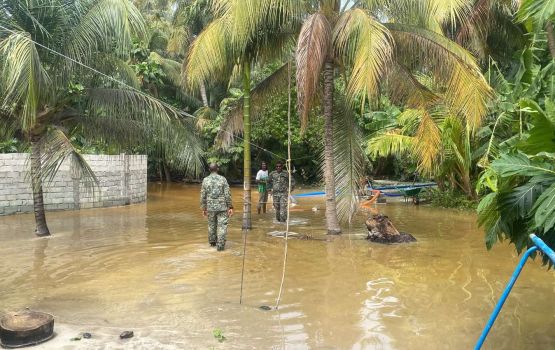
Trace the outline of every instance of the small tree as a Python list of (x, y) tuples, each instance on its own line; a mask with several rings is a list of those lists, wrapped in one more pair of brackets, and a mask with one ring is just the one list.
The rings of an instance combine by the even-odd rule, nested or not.
[[(191, 85), (197, 88), (212, 80), (229, 79), (233, 72), (241, 78), (243, 88), (242, 107), (242, 122), (244, 158), (243, 173), (244, 180), (243, 211), (243, 228), (248, 229), (252, 228), (251, 217), (251, 92), (252, 88), (251, 75), (252, 66), (264, 58), (273, 57), (282, 52), (292, 34), (291, 25), (300, 15), (302, 2), (298, 1), (272, 0), (215, 0), (212, 7), (214, 19), (198, 36), (190, 49), (184, 74)], [(278, 71), (282, 73), (287, 69), (282, 69)]]

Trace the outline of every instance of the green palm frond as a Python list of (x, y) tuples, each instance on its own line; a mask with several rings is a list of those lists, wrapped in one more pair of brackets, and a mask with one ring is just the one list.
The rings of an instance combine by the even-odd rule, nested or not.
[(69, 36), (64, 46), (71, 57), (81, 62), (85, 63), (89, 61), (95, 51), (110, 51), (123, 57), (128, 55), (132, 46), (132, 37), (138, 37), (145, 38), (147, 32), (145, 22), (139, 10), (129, 0), (88, 0), (79, 5), (80, 13), (79, 19)]
[(446, 116), (442, 125), (441, 143), (443, 147), (443, 157), (442, 161), (449, 160), (453, 160), (455, 164), (459, 167), (459, 171), (470, 168), (471, 163), (471, 155), (470, 150), (466, 147), (470, 145), (467, 141), (468, 133), (464, 126), (461, 122), (460, 119), (453, 116)]
[(367, 96), (369, 100), (376, 96), (380, 79), (384, 74), (387, 67), (391, 65), (393, 49), (393, 44), (389, 33), (381, 24), (362, 9), (353, 9), (342, 14), (334, 28), (333, 35), (333, 42), (337, 57), (344, 58), (346, 65), (351, 69), (346, 91), (348, 99), (353, 101), (355, 96), (362, 94)]
[(265, 33), (260, 31), (265, 28), (266, 30), (282, 28), (284, 24), (300, 16), (303, 6), (302, 1), (284, 0), (214, 0), (213, 2), (216, 13), (224, 17), (231, 19), (230, 24), (231, 45), (239, 52), (243, 51), (247, 42), (257, 42), (254, 39)]
[(428, 0), (434, 13), (434, 17), (437, 22), (442, 24), (446, 24), (453, 28), (459, 24), (466, 22), (467, 18), (471, 12), (472, 7), (474, 0)]
[(181, 88), (176, 91), (176, 99), (181, 102), (185, 104), (186, 106), (184, 110), (190, 113), (192, 113), (203, 106), (203, 104), (201, 100), (195, 96), (191, 94), (190, 90), (184, 89), (182, 85)]
[(300, 32), (296, 52), (296, 73), (297, 95), (297, 102), (299, 113), (301, 120), (301, 128), (305, 130), (308, 120), (308, 115), (312, 102), (317, 90), (319, 78), (325, 61), (328, 56), (332, 38), (332, 31), (329, 23), (325, 16), (319, 12), (309, 16), (305, 21)]
[[(134, 69), (129, 63), (129, 62), (118, 57), (107, 53), (98, 53), (95, 58), (91, 63), (91, 66), (101, 72), (108, 72), (116, 79), (136, 89), (140, 89), (140, 82)], [(79, 67), (77, 71), (82, 72), (83, 76), (87, 75), (91, 72), (87, 69)]]
[(52, 182), (61, 165), (66, 161), (71, 161), (70, 166), (72, 173), (72, 177), (74, 176), (80, 179), (86, 189), (95, 193), (99, 186), (99, 182), (93, 171), (76, 148), (74, 146), (61, 128), (51, 127), (40, 140), (39, 144), (41, 149), (41, 172), (35, 175), (40, 177), (43, 182), (48, 183)]
[[(186, 171), (195, 174), (200, 173), (202, 149), (192, 120), (184, 119), (180, 112), (145, 94), (130, 90), (114, 89), (89, 89), (88, 94), (88, 123), (84, 125), (84, 132), (93, 139), (104, 138), (104, 140), (113, 141), (117, 144), (127, 144), (131, 145), (148, 141), (158, 146), (168, 160), (173, 160), (173, 169)], [(113, 127), (108, 128), (111, 123)]]
[(157, 28), (151, 28), (149, 32), (148, 47), (151, 51), (158, 52), (164, 52), (167, 48), (169, 43), (170, 37), (170, 28), (159, 27)]
[(87, 96), (87, 108), (91, 116), (95, 116), (107, 118), (119, 118), (140, 123), (146, 127), (159, 130), (166, 132), (171, 132), (171, 121), (177, 119), (180, 112), (174, 109), (169, 107), (158, 100), (144, 93), (124, 89), (95, 88), (86, 90)]
[(486, 113), (486, 103), (491, 97), (491, 89), (480, 72), (473, 56), (463, 48), (443, 36), (433, 32), (412, 26), (397, 24), (385, 24), (395, 39), (397, 55), (409, 64), (417, 65), (422, 69), (428, 69), (433, 78), (445, 85), (444, 99), (450, 110), (455, 114), (464, 116), (472, 130), (476, 130)]
[(419, 162), (418, 163), (419, 170), (424, 174), (431, 174), (435, 166), (441, 145), (441, 133), (439, 127), (428, 112), (424, 110), (420, 110), (421, 114), (420, 123), (417, 132), (415, 136), (416, 140), (415, 148), (414, 152)]
[(42, 64), (40, 57), (37, 50), (28, 33), (20, 32), (16, 34), (11, 34), (0, 41), (0, 55), (2, 58), (0, 61), (0, 87), (2, 90), (0, 107), (10, 110), (16, 108), (20, 116), (22, 128), (28, 130), (35, 124), (36, 116), (40, 108), (43, 108), (39, 104), (48, 98), (48, 93), (51, 92), (50, 85), (50, 79)]
[(423, 84), (417, 79), (416, 75), (411, 73), (407, 68), (395, 60), (393, 66), (388, 73), (386, 77), (387, 79), (387, 92), (393, 102), (406, 105), (407, 107), (416, 109), (423, 108), (429, 108), (440, 101), (440, 97), (435, 94), (430, 88)]
[(196, 127), (201, 130), (208, 122), (208, 121), (213, 120), (217, 117), (218, 113), (217, 111), (209, 107), (206, 107), (202, 106), (195, 111), (194, 115), (198, 118), (196, 123)]
[(173, 126), (169, 133), (165, 133), (159, 137), (159, 142), (163, 150), (164, 157), (169, 163), (173, 170), (182, 172), (194, 176), (199, 176), (203, 170), (203, 164), (202, 160), (203, 148), (199, 138), (192, 135), (191, 131), (194, 127), (190, 121), (180, 120), (172, 122)]
[(149, 131), (145, 126), (143, 122), (139, 121), (115, 117), (107, 117), (91, 114), (93, 115), (81, 115), (77, 117), (64, 120), (58, 123), (69, 130), (76, 131), (84, 137), (88, 141), (111, 146), (122, 150), (131, 148), (137, 145), (143, 144), (150, 136)]
[(188, 29), (184, 26), (175, 26), (177, 27), (172, 27), (169, 38), (167, 44), (166, 50), (171, 54), (175, 56), (185, 56), (191, 39), (191, 35)]
[(183, 70), (184, 77), (191, 88), (198, 89), (201, 82), (205, 82), (224, 77), (226, 76), (225, 72), (229, 71), (235, 64), (236, 58), (229, 47), (230, 39), (231, 41), (228, 19), (224, 18), (220, 18), (213, 21), (195, 40), (190, 48), (187, 61)]
[(369, 154), (373, 157), (386, 157), (391, 154), (400, 155), (406, 154), (411, 155), (417, 142), (415, 137), (402, 134), (401, 130), (390, 130), (369, 140), (367, 148)]
[(503, 241), (503, 230), (501, 229), (502, 221), (500, 213), (497, 209), (498, 205), (498, 192), (492, 192), (482, 198), (477, 209), (479, 226), (483, 226), (486, 231), (486, 246), (489, 250), (498, 240)]
[(499, 141), (496, 137), (496, 133), (498, 126), (508, 123), (513, 121), (513, 116), (508, 113), (502, 112), (497, 116), (493, 125), (489, 139), (487, 143), (487, 147), (485, 153), (478, 162), (479, 166), (484, 168), (489, 165), (490, 158), (496, 157), (498, 154)]
[(397, 123), (402, 133), (407, 135), (411, 135), (415, 134), (418, 130), (420, 126), (422, 117), (425, 112), (421, 109), (407, 109), (397, 116)]
[(363, 142), (363, 138), (362, 133), (355, 121), (347, 103), (339, 99), (340, 103), (336, 104), (337, 107), (334, 116), (334, 143), (333, 147), (334, 159), (334, 169), (335, 183), (338, 190), (337, 197), (337, 208), (339, 220), (350, 223), (359, 206), (359, 201), (360, 179), (364, 176), (366, 161), (364, 151), (362, 146)]
[(161, 69), (162, 69), (166, 76), (175, 87), (180, 87), (182, 82), (181, 69), (182, 64), (176, 61), (166, 58), (155, 52), (151, 52), (151, 53), (148, 59), (160, 65)]
[(549, 20), (555, 19), (555, 0), (522, 0), (520, 8), (517, 14), (518, 21), (525, 21), (531, 18), (541, 27)]

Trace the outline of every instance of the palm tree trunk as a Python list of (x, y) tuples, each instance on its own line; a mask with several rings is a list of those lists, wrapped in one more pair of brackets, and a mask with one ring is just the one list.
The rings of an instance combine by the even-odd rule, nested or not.
[(463, 190), (467, 196), (468, 199), (473, 200), (477, 200), (477, 195), (475, 190), (471, 182), (470, 176), (467, 172), (462, 175), (462, 184)]
[(324, 151), (324, 174), (326, 198), (326, 224), (328, 234), (340, 234), (341, 232), (337, 216), (335, 189), (334, 164), (333, 141), (333, 104), (334, 82), (334, 70), (333, 63), (329, 60), (325, 62), (324, 75), (324, 89), (323, 112), (325, 120)]
[(43, 193), (42, 182), (40, 174), (41, 172), (41, 152), (39, 143), (40, 135), (31, 134), (31, 154), (30, 158), (31, 164), (31, 177), (33, 197), (34, 212), (36, 224), (35, 234), (38, 236), (46, 236), (50, 235), (49, 229), (46, 222)]
[(204, 82), (201, 82), (200, 86), (200, 90), (202, 102), (204, 107), (208, 107), (209, 106), (208, 101), (206, 89)]
[(251, 88), (250, 73), (250, 64), (247, 60), (243, 67), (243, 120), (244, 126), (243, 130), (244, 146), (244, 181), (243, 204), (243, 218), (242, 229), (252, 229), (251, 214), (251, 161), (250, 140), (251, 136), (250, 109), (250, 92)]
[(546, 25), (546, 28), (548, 45), (552, 58), (555, 58), (555, 34), (552, 21), (548, 21)]

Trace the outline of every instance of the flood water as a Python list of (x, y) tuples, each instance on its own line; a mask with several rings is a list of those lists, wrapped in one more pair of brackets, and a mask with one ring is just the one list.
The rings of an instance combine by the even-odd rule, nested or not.
[[(28, 307), (54, 314), (58, 336), (37, 349), (390, 349), (471, 349), (519, 259), (511, 246), (499, 245), (489, 252), (485, 249), (482, 230), (477, 227), (474, 214), (398, 203), (377, 206), (379, 210), (390, 217), (398, 230), (412, 233), (419, 242), (406, 245), (384, 246), (357, 239), (365, 232), (364, 215), (360, 215), (342, 237), (330, 241), (290, 239), (285, 284), (280, 309), (264, 312), (258, 306), (275, 304), (282, 271), (284, 239), (267, 236), (267, 232), (284, 229), (284, 225), (273, 222), (273, 212), (263, 215), (253, 214), (253, 230), (248, 233), (243, 304), (239, 305), (242, 256), (241, 217), (239, 212), (231, 219), (226, 252), (217, 252), (208, 246), (206, 223), (198, 208), (198, 186), (149, 184), (148, 203), (123, 207), (47, 213), (52, 238), (35, 238), (33, 215), (0, 217), (0, 313)], [(526, 265), (484, 347), (488, 349), (555, 349), (555, 274), (535, 262)], [(313, 207), (324, 208), (321, 198), (300, 199), (292, 215), (292, 231), (320, 238), (325, 230), (324, 210), (312, 211)], [(69, 339), (85, 331), (93, 332), (93, 338), (74, 342)], [(134, 330), (135, 337), (126, 341), (118, 340), (118, 334), (125, 330)], [(240, 211), (240, 188), (232, 188), (236, 208)], [(221, 344), (212, 335), (218, 328), (226, 338)]]

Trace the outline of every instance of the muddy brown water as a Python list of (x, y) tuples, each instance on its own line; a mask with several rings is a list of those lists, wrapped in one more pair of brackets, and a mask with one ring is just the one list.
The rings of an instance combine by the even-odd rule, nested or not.
[[(355, 238), (365, 232), (363, 215), (359, 215), (345, 235), (329, 242), (318, 240), (290, 240), (285, 287), (279, 311), (261, 311), (258, 306), (275, 304), (280, 281), (284, 240), (267, 236), (267, 232), (283, 229), (283, 225), (273, 222), (273, 212), (263, 215), (253, 214), (253, 229), (248, 235), (243, 305), (239, 305), (242, 244), (239, 213), (232, 218), (226, 252), (218, 253), (207, 245), (206, 224), (198, 209), (198, 186), (149, 184), (148, 203), (124, 207), (48, 213), (49, 226), (54, 235), (45, 239), (33, 237), (33, 215), (0, 216), (0, 313), (27, 307), (51, 313), (56, 317), (58, 335), (55, 339), (36, 348), (70, 349), (356, 349), (471, 349), (518, 260), (512, 246), (500, 245), (488, 252), (483, 244), (483, 232), (476, 226), (474, 214), (398, 203), (377, 206), (379, 210), (391, 218), (399, 230), (413, 233), (418, 243), (387, 247)], [(526, 266), (486, 343), (487, 349), (555, 349), (555, 274), (534, 261)], [(321, 238), (325, 225), (322, 197), (301, 199), (292, 216), (292, 231)], [(134, 330), (136, 336), (126, 342), (116, 338), (122, 330)], [(92, 329), (93, 338), (71, 342), (70, 338)], [(236, 208), (240, 208), (241, 188), (232, 188)], [(226, 338), (221, 344), (212, 335), (218, 328)]]

